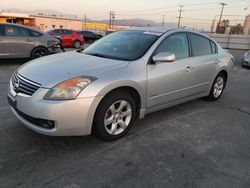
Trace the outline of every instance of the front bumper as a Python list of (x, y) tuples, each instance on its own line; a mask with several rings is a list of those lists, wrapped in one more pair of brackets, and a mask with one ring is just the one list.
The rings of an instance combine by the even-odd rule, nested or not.
[(250, 67), (250, 59), (243, 59), (242, 61), (242, 65), (245, 66)]
[[(96, 108), (102, 98), (101, 96), (99, 97), (79, 98), (79, 99), (64, 101), (56, 101), (44, 100), (43, 96), (47, 93), (48, 89), (39, 88), (32, 96), (27, 96), (20, 94), (16, 94), (12, 92), (10, 86), (8, 97), (13, 101), (15, 105), (11, 104), (11, 109), (14, 114), (24, 125), (37, 132), (42, 134), (54, 136), (66, 136), (87, 135), (91, 134), (92, 124)], [(32, 120), (52, 121), (55, 125), (51, 128), (45, 128), (40, 126), (41, 125)], [(11, 101), (8, 102), (11, 103)]]
[(53, 45), (55, 46), (48, 47), (49, 54), (61, 53), (62, 52), (61, 45), (59, 44), (57, 45)]

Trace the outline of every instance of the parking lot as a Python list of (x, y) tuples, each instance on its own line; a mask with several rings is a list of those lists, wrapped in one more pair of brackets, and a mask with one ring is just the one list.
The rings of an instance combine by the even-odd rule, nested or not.
[(110, 142), (99, 141), (94, 136), (80, 137), (51, 137), (38, 134), (27, 128), (14, 118), (8, 106), (6, 98), (8, 82), (13, 72), (27, 60), (1, 60), (0, 67), (0, 175), (0, 187), (61, 187), (65, 188), (96, 187), (190, 187), (250, 187), (250, 85), (250, 69), (244, 69), (240, 67), (243, 51), (230, 51), (236, 58), (234, 71), (223, 95), (218, 102), (209, 102), (203, 99), (199, 99), (148, 115), (142, 120), (137, 122), (128, 135), (118, 141)]

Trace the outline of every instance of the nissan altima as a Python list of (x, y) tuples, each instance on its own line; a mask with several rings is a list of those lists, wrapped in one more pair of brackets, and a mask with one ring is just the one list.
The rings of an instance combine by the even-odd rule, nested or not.
[(225, 51), (213, 40), (202, 34), (193, 31), (177, 29), (165, 30), (150, 28), (137, 28), (113, 33), (99, 40), (86, 49), (43, 57), (29, 62), (20, 67), (13, 75), (9, 84), (8, 101), (14, 114), (23, 124), (39, 133), (56, 136), (85, 135), (93, 134), (104, 140), (114, 140), (126, 135), (136, 119), (141, 119), (147, 114), (175, 105), (198, 98), (205, 97), (211, 101), (218, 100), (221, 96), (228, 80), (233, 66), (232, 56)]

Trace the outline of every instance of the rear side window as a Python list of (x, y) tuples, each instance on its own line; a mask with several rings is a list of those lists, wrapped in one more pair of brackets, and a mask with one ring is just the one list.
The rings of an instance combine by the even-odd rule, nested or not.
[(159, 46), (155, 52), (155, 54), (162, 53), (160, 52), (165, 52), (174, 53), (176, 57), (176, 59), (180, 59), (184, 58), (189, 57), (189, 49), (187, 35), (184, 33), (177, 33), (179, 34), (174, 34), (166, 38)]
[(43, 35), (41, 33), (31, 30), (29, 30), (29, 33), (30, 37), (41, 37)]
[(88, 37), (94, 37), (94, 34), (92, 32), (88, 32), (84, 31), (83, 34), (83, 36)]
[(51, 32), (55, 34), (53, 35), (62, 35), (63, 34), (61, 30), (54, 30)]
[(192, 55), (194, 56), (198, 56), (207, 55), (211, 54), (211, 49), (210, 40), (202, 36), (195, 34), (189, 34), (191, 42), (192, 51)]
[(218, 53), (218, 49), (216, 44), (212, 41), (210, 41), (211, 46), (212, 54), (214, 54)]
[(29, 35), (29, 33), (27, 29), (25, 28), (14, 26), (10, 25), (6, 25), (5, 28), (5, 34), (6, 36), (21, 37), (28, 37)]

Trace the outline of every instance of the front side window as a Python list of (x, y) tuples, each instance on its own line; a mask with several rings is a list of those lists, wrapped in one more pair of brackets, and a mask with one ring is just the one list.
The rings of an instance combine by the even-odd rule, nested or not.
[(156, 50), (155, 53), (156, 54), (163, 52), (167, 52), (175, 54), (176, 58), (176, 59), (180, 59), (184, 58), (189, 57), (189, 49), (187, 35), (184, 33), (177, 33), (179, 34), (174, 34), (166, 38), (159, 46)]
[(7, 25), (5, 27), (5, 34), (6, 36), (21, 37), (28, 37), (29, 35), (28, 30), (24, 28), (15, 26)]
[(113, 59), (130, 61), (138, 59), (144, 55), (152, 45), (159, 37), (162, 33), (155, 33), (143, 31), (138, 31), (134, 30), (136, 31), (121, 31), (110, 34), (103, 38), (102, 38), (87, 48), (83, 53), (91, 55), (96, 56)]
[(211, 50), (210, 40), (202, 36), (195, 34), (189, 34), (191, 42), (192, 50), (192, 55), (195, 56), (199, 56), (208, 55), (212, 53)]

